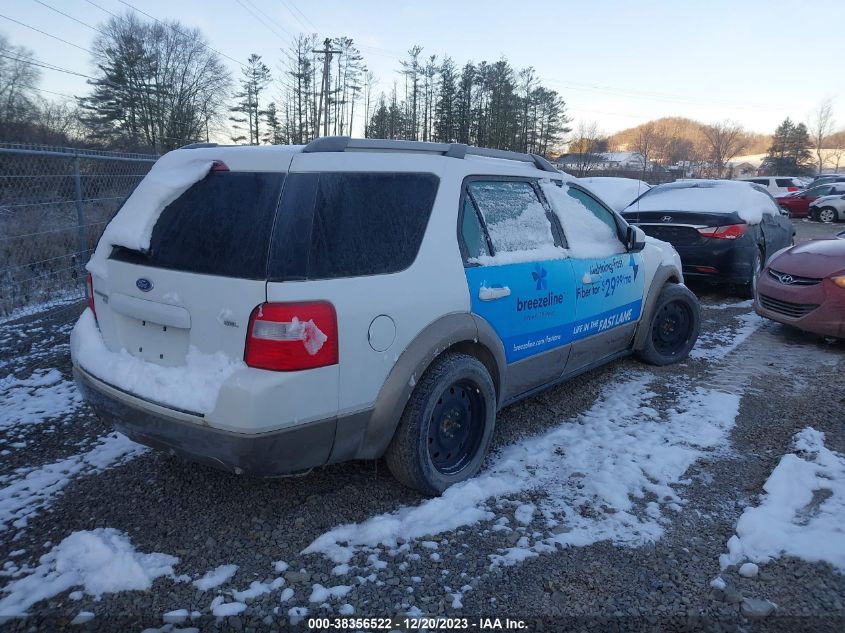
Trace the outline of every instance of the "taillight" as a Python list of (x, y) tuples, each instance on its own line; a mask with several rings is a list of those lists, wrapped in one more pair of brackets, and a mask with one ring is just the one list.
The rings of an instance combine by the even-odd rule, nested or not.
[(96, 311), (94, 299), (93, 280), (92, 274), (88, 271), (86, 279), (87, 293), (88, 306), (96, 318)]
[(699, 228), (698, 230), (701, 235), (705, 237), (720, 239), (737, 239), (743, 236), (747, 230), (748, 226), (747, 224), (733, 224), (724, 226)]
[(215, 160), (210, 168), (210, 172), (228, 172), (230, 171), (228, 167), (224, 162), (219, 160)]
[(787, 189), (789, 192), (793, 192), (798, 190), (800, 188), (796, 186), (788, 186)]
[(246, 364), (251, 367), (279, 371), (296, 371), (333, 365), (338, 363), (338, 333), (336, 313), (333, 304), (323, 301), (289, 303), (265, 303), (256, 307), (250, 316), (244, 358)]

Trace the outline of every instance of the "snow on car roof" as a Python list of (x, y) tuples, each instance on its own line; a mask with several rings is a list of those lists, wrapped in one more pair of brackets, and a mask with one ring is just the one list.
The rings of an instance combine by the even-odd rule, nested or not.
[(605, 202), (618, 211), (622, 211), (634, 200), (650, 188), (649, 184), (641, 180), (618, 177), (579, 177), (578, 182), (586, 184), (588, 188), (594, 192)]
[(746, 182), (719, 180), (700, 180), (669, 183), (652, 188), (631, 204), (626, 210), (631, 211), (683, 211), (713, 213), (736, 213), (749, 224), (759, 224), (764, 214), (777, 214), (777, 208), (772, 198), (766, 193)]

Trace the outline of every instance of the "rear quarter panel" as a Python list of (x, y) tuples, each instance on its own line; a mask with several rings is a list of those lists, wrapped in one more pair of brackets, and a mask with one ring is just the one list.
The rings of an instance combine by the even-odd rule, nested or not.
[[(291, 167), (291, 172), (326, 171), (366, 172), (371, 171), (417, 172), (433, 173), (441, 179), (426, 232), (416, 258), (408, 269), (391, 274), (301, 282), (267, 283), (267, 301), (329, 300), (335, 307), (338, 319), (339, 353), (338, 414), (344, 415), (372, 408), (388, 374), (404, 350), (425, 327), (443, 315), (455, 312), (469, 312), (470, 304), (457, 240), (456, 223), (459, 193), (462, 176), (456, 169), (446, 169), (442, 158), (409, 154), (394, 155), (347, 152), (334, 154), (303, 154), (296, 157)], [(383, 315), (391, 319), (395, 329), (394, 341), (382, 352), (371, 347), (369, 332), (375, 318)]]

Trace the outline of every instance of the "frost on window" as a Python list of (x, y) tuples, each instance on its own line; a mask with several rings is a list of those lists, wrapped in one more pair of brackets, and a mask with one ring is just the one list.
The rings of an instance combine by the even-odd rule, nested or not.
[(532, 251), (545, 246), (554, 246), (554, 240), (550, 224), (544, 208), (531, 185), (525, 182), (475, 182), (470, 184), (469, 190), (485, 220), (490, 238), (497, 253), (506, 252)]

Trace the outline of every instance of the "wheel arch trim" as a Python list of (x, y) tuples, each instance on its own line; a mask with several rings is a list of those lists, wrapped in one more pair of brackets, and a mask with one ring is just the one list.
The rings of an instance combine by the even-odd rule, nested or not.
[(450, 350), (457, 350), (475, 357), (485, 365), (490, 373), (496, 390), (497, 404), (499, 404), (505, 391), (506, 363), (503, 345), (488, 322), (468, 312), (446, 314), (426, 326), (403, 351), (389, 373), (379, 393), (356, 454), (356, 459), (374, 459), (382, 456), (394, 435), (403, 411), (417, 383), (434, 360)]
[(633, 349), (636, 351), (642, 350), (649, 332), (653, 312), (661, 291), (665, 284), (670, 283), (681, 283), (681, 277), (678, 271), (674, 266), (666, 265), (660, 265), (656, 271), (653, 278), (646, 298), (643, 307), (637, 330), (634, 337)]

